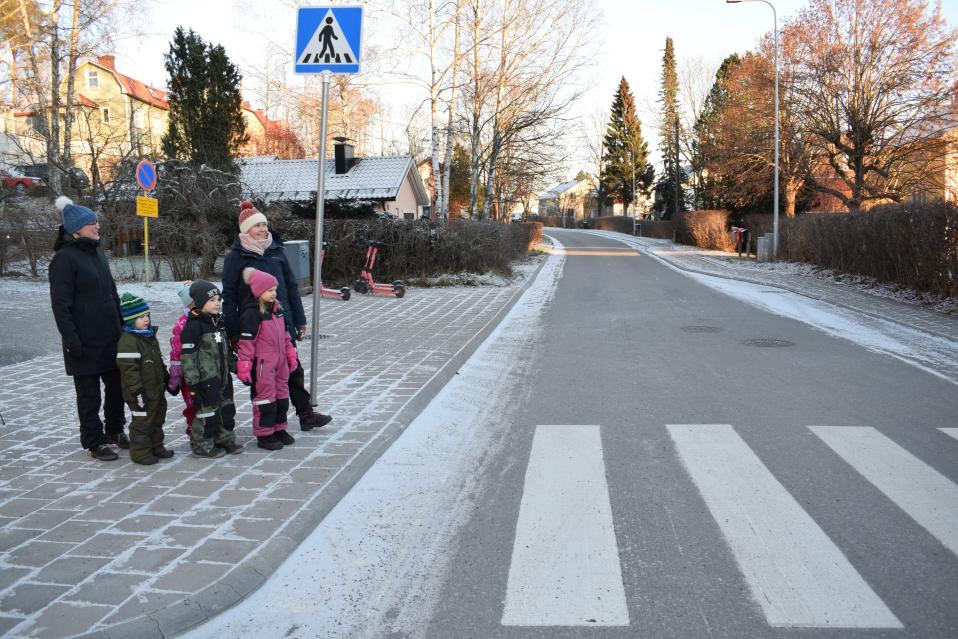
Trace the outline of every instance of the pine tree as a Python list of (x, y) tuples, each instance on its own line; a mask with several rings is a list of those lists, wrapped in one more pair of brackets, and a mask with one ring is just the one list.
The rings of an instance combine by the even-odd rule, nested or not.
[(680, 127), (678, 97), (678, 82), (674, 49), (672, 39), (667, 37), (663, 60), (662, 83), (659, 96), (662, 112), (662, 128), (660, 132), (660, 151), (663, 161), (663, 173), (656, 185), (656, 209), (663, 219), (672, 219), (676, 209), (676, 191), (678, 191), (678, 212), (685, 210), (685, 196), (682, 184), (683, 178), (681, 167), (678, 161), (678, 138), (681, 134)]
[(242, 114), (241, 78), (236, 66), (230, 62), (222, 46), (207, 44), (193, 31), (184, 32), (183, 27), (177, 27), (168, 53), (164, 56), (166, 69), (169, 76), (169, 126), (163, 141), (164, 151), (168, 157), (182, 160), (194, 166), (205, 165), (222, 170), (233, 170), (234, 153), (248, 138)]
[(600, 196), (604, 204), (611, 204), (617, 201), (628, 207), (636, 199), (633, 190), (633, 179), (636, 192), (641, 195), (647, 195), (653, 179), (653, 169), (648, 163), (648, 148), (641, 132), (641, 123), (636, 113), (634, 100), (627, 81), (623, 76), (613, 100), (609, 122), (603, 144), (602, 171), (600, 177)]

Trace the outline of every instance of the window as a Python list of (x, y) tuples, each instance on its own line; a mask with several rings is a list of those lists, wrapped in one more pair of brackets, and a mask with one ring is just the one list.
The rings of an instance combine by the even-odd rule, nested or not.
[(91, 89), (98, 88), (98, 71), (94, 70), (89, 70), (87, 73), (87, 87)]
[(145, 129), (145, 114), (141, 111), (136, 111), (134, 114), (134, 126), (139, 129)]
[(109, 123), (110, 121), (110, 111), (108, 107), (104, 107), (101, 112), (102, 120), (103, 123)]

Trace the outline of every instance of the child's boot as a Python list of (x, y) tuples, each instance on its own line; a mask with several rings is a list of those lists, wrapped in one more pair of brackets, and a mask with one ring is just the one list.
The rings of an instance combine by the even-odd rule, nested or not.
[(274, 434), (279, 441), (285, 446), (295, 443), (295, 439), (289, 434), (285, 428), (283, 429), (277, 429)]
[(283, 443), (277, 438), (276, 434), (269, 434), (271, 435), (257, 437), (258, 443), (257, 442), (258, 447), (268, 450), (278, 450), (283, 448)]

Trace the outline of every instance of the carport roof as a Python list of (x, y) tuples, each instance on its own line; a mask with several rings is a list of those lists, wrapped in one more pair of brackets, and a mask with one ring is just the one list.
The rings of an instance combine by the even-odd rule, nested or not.
[[(340, 198), (358, 200), (391, 201), (397, 199), (404, 180), (409, 176), (419, 204), (427, 205), (429, 201), (420, 177), (416, 170), (411, 156), (375, 156), (356, 158), (350, 170), (344, 174), (335, 174), (335, 160), (329, 159), (325, 161), (326, 179), (326, 199)], [(257, 157), (240, 160), (241, 174), (245, 196), (269, 202), (280, 201), (308, 201), (316, 194), (318, 176), (318, 159), (279, 160), (274, 157)]]

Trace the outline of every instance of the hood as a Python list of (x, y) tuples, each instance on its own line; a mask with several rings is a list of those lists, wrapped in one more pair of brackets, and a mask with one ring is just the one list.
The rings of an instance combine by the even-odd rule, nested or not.
[(76, 238), (66, 232), (62, 224), (58, 229), (58, 234), (52, 249), (56, 252), (68, 246), (75, 246), (78, 248), (89, 251), (95, 251), (100, 244), (100, 240), (94, 240), (87, 238)]

